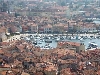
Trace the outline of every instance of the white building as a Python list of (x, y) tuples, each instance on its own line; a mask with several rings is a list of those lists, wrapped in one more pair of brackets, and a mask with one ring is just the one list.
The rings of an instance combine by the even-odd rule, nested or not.
[(82, 32), (96, 32), (96, 30), (97, 32), (96, 27), (87, 25), (88, 26), (80, 26), (79, 31)]
[(44, 33), (52, 33), (52, 26), (50, 25), (46, 25), (48, 26), (44, 26)]

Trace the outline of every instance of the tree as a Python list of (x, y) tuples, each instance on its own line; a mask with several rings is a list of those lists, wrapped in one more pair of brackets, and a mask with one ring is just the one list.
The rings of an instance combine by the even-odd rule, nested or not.
[(65, 6), (66, 5), (64, 1), (62, 3), (61, 1), (61, 6)]
[(7, 12), (8, 10), (8, 6), (6, 2), (3, 2), (2, 4), (1, 11), (3, 12)]
[(86, 20), (82, 20), (82, 22), (93, 22), (93, 20), (91, 19), (84, 19)]
[(15, 12), (15, 17), (20, 16), (20, 14), (16, 13)]

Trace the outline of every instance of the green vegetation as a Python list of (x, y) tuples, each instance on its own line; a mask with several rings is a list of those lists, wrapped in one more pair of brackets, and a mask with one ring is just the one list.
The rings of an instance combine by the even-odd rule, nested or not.
[(67, 4), (64, 2), (65, 1), (61, 2), (61, 6), (65, 6)]
[(15, 12), (15, 17), (20, 16), (20, 14), (16, 13)]
[(88, 19), (84, 20), (84, 22), (93, 22), (93, 20), (91, 19)]
[(8, 11), (8, 3), (3, 1), (0, 1), (0, 11), (4, 12)]

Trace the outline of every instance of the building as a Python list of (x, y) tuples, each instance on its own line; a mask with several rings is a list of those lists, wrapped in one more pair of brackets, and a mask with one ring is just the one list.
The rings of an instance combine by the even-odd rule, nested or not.
[(10, 29), (11, 29), (11, 33), (16, 33), (17, 31), (17, 27), (15, 26), (11, 26)]
[(47, 25), (43, 27), (44, 31), (44, 33), (52, 33), (53, 32), (52, 27), (52, 25)]
[(17, 30), (20, 34), (22, 31), (22, 26), (20, 25), (18, 27), (17, 25)]
[(55, 25), (53, 25), (53, 33), (64, 33), (65, 32), (64, 29), (64, 24), (60, 23), (59, 23)]
[(70, 41), (66, 42), (58, 42), (57, 48), (62, 48), (60, 49), (65, 48), (72, 50), (75, 50), (77, 52), (85, 51), (85, 47), (84, 43), (69, 42)]
[(6, 29), (2, 27), (0, 29), (0, 42), (1, 42), (7, 39), (6, 33)]
[(28, 29), (31, 28), (26, 25), (22, 25), (22, 32), (26, 32), (30, 30)]
[(74, 26), (78, 25), (77, 24), (76, 21), (70, 20), (68, 22), (68, 32), (73, 32), (74, 31), (75, 33), (76, 30)]
[(31, 33), (37, 33), (38, 31), (38, 25), (34, 24), (32, 24), (31, 27)]
[(73, 29), (77, 31), (78, 32), (96, 32), (97, 31), (96, 26), (94, 23), (86, 23), (81, 22), (77, 23), (76, 26), (75, 24)]

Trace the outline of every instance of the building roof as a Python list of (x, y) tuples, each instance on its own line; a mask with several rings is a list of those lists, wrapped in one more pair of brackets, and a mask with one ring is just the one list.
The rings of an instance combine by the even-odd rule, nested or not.
[(48, 24), (48, 25), (42, 27), (45, 28), (52, 28), (52, 25)]
[(80, 46), (80, 43), (74, 42), (58, 42), (58, 45), (62, 46), (63, 45), (69, 45), (76, 46)]

